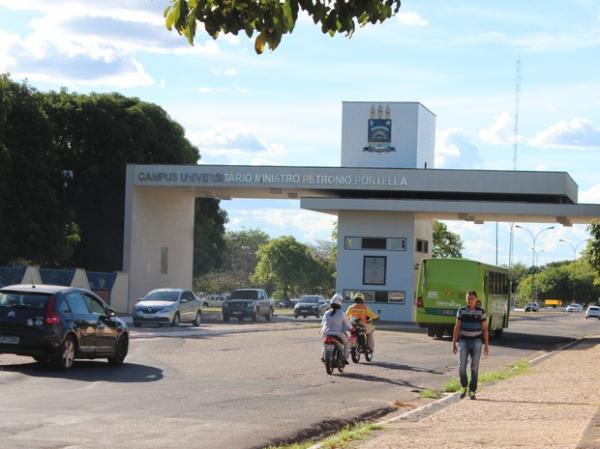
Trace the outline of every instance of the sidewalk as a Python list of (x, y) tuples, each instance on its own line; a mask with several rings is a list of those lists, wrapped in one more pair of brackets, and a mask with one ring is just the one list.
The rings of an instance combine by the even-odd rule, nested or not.
[(530, 368), (526, 373), (491, 385), (481, 385), (476, 400), (458, 399), (456, 395), (446, 399), (453, 403), (425, 417), (418, 419), (418, 413), (406, 413), (399, 419), (388, 423), (369, 440), (355, 444), (352, 448), (367, 449), (578, 449), (600, 449), (600, 344), (600, 337), (585, 339), (544, 359)]

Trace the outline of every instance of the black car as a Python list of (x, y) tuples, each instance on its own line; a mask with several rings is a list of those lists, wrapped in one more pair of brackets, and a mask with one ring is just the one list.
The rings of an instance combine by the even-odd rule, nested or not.
[(7, 286), (0, 289), (0, 353), (8, 353), (33, 357), (36, 361), (50, 364), (59, 369), (65, 370), (71, 368), (75, 359), (84, 359), (107, 358), (110, 365), (122, 365), (128, 352), (129, 334), (126, 324), (116, 316), (116, 312), (105, 304), (98, 296), (88, 290), (64, 286), (27, 284)]
[(297, 302), (294, 307), (294, 317), (297, 318), (302, 315), (305, 319), (308, 316), (313, 315), (317, 318), (319, 318), (329, 309), (329, 305), (325, 299), (322, 295), (303, 295)]

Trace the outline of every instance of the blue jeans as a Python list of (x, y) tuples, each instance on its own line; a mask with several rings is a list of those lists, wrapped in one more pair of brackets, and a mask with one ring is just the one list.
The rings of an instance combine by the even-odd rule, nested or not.
[[(461, 386), (465, 388), (469, 387), (469, 391), (475, 392), (477, 389), (479, 364), (482, 350), (482, 340), (479, 338), (468, 339), (462, 338), (459, 341), (459, 373)], [(467, 364), (469, 356), (471, 360), (471, 378), (470, 383), (468, 382), (467, 371)]]

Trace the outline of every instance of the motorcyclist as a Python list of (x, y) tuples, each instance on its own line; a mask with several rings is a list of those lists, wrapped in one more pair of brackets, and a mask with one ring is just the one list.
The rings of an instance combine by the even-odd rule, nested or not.
[(349, 352), (348, 343), (346, 332), (350, 330), (352, 326), (347, 317), (341, 310), (343, 300), (341, 295), (336, 293), (332, 297), (330, 301), (330, 309), (323, 315), (321, 332), (322, 336), (333, 336), (338, 338), (343, 344), (343, 353), (344, 363), (348, 365), (348, 356)]
[(363, 293), (359, 292), (354, 295), (354, 304), (349, 307), (346, 312), (347, 317), (351, 320), (358, 319), (365, 330), (367, 337), (367, 345), (370, 350), (374, 351), (375, 342), (374, 335), (375, 328), (372, 322), (373, 321), (378, 319), (378, 315), (375, 313), (364, 304), (364, 297)]

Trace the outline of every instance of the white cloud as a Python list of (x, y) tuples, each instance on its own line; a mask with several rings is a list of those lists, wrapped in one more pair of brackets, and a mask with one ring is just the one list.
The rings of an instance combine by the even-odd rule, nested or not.
[(514, 143), (514, 122), (512, 114), (508, 111), (506, 111), (495, 117), (494, 123), (488, 128), (480, 131), (479, 136), (484, 143), (494, 145), (505, 145)]
[(26, 0), (17, 5), (1, 0), (0, 5), (8, 8), (37, 11), (43, 14), (29, 22), (29, 33), (23, 37), (3, 33), (0, 37), (0, 69), (10, 72), (14, 77), (65, 85), (89, 85), (93, 84), (120, 87), (150, 86), (155, 83), (136, 57), (137, 52), (168, 54), (187, 54), (213, 57), (221, 52), (214, 41), (208, 39), (204, 45), (189, 46), (178, 34), (165, 32), (162, 12), (155, 2), (131, 1), (124, 7), (118, 2), (110, 0), (96, 4), (87, 4), (57, 0), (50, 5), (46, 2)]
[(564, 120), (536, 134), (529, 142), (530, 145), (546, 148), (569, 149), (577, 149), (600, 148), (600, 128), (596, 127), (590, 120), (575, 118), (569, 122)]
[(413, 12), (399, 12), (396, 16), (398, 21), (403, 25), (412, 26), (418, 26), (423, 27), (428, 25), (428, 21), (420, 17), (417, 13)]
[(436, 133), (436, 140), (435, 163), (436, 168), (447, 168), (462, 169), (481, 168), (482, 162), (477, 146), (472, 143), (470, 137), (467, 132), (461, 129), (451, 128), (452, 129), (443, 130)]
[(580, 193), (578, 200), (579, 203), (596, 203), (600, 204), (600, 184), (596, 185), (591, 187), (591, 188)]
[(283, 235), (293, 235), (299, 240), (304, 242), (313, 243), (319, 240), (326, 240), (330, 239), (332, 228), (334, 224), (337, 220), (337, 216), (299, 209), (255, 208), (251, 210), (237, 210), (227, 211), (230, 218), (227, 228), (232, 229), (236, 229), (243, 226), (247, 227), (251, 223), (251, 227), (259, 227), (269, 234), (273, 238)]
[(221, 129), (214, 129), (206, 132), (194, 132), (188, 133), (188, 137), (192, 143), (198, 147), (203, 157), (225, 157), (237, 164), (242, 164), (259, 165), (263, 163), (267, 165), (281, 165), (285, 154), (284, 148), (280, 145), (267, 143), (261, 138), (254, 133), (248, 130), (225, 131)]

